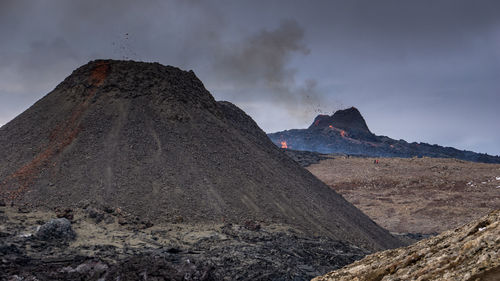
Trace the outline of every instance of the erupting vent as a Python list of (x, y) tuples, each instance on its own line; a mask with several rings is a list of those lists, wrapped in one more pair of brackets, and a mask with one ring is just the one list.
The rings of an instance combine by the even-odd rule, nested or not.
[(286, 141), (281, 141), (281, 148), (286, 148), (284, 149), (288, 148), (288, 146)]

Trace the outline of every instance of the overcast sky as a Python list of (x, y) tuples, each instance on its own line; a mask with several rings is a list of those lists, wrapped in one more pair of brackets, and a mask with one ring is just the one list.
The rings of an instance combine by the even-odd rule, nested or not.
[(92, 59), (106, 58), (154, 61), (193, 70), (217, 100), (229, 100), (241, 107), (267, 132), (307, 127), (318, 113), (331, 114), (335, 110), (350, 106), (358, 107), (373, 133), (410, 141), (425, 142), (500, 155), (500, 1), (465, 0), (321, 1), (234, 1), (201, 1), (191, 0), (166, 1), (40, 0), (36, 1), (0, 0), (0, 124), (6, 123), (50, 91), (76, 68)]

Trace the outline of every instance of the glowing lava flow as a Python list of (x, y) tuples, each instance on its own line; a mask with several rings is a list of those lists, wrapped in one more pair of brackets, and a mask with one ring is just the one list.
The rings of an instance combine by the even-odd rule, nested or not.
[(286, 141), (281, 141), (281, 148), (286, 148), (284, 149), (288, 148), (287, 143)]

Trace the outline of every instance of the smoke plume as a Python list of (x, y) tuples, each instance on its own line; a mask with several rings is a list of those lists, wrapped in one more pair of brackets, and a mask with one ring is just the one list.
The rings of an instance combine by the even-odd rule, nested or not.
[(219, 87), (222, 83), (224, 88), (232, 90), (231, 98), (244, 103), (255, 100), (272, 102), (281, 107), (285, 108), (297, 118), (311, 118), (308, 114), (319, 111), (322, 102), (320, 94), (316, 87), (317, 83), (313, 78), (305, 81), (297, 81), (296, 76), (298, 69), (289, 66), (294, 54), (308, 55), (310, 51), (303, 41), (304, 31), (295, 20), (283, 20), (275, 30), (264, 29), (242, 39), (241, 41), (223, 45), (215, 51), (213, 66), (216, 76), (214, 80), (218, 82)]

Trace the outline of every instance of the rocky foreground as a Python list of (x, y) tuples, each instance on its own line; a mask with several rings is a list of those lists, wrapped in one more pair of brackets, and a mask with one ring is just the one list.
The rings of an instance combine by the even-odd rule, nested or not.
[(239, 224), (224, 223), (201, 225), (186, 224), (180, 217), (177, 223), (153, 225), (150, 221), (144, 221), (119, 209), (89, 207), (71, 210), (57, 210), (53, 212), (32, 211), (22, 208), (0, 206), (0, 280), (192, 280), (307, 280), (362, 258), (368, 252), (349, 244), (327, 238), (309, 236), (285, 225), (264, 224), (254, 221), (244, 221)]
[(500, 280), (500, 209), (479, 220), (468, 224), (454, 230), (447, 231), (437, 236), (419, 242), (408, 247), (378, 252), (339, 270), (335, 271), (314, 279), (314, 281), (332, 281), (381, 280), (477, 280)]

